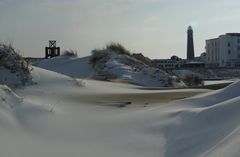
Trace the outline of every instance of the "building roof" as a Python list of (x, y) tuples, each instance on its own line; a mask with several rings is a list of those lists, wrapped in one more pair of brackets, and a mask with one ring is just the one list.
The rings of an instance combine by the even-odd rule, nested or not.
[(226, 33), (226, 35), (235, 36), (240, 36), (240, 33)]
[(205, 40), (207, 41), (217, 40), (219, 38), (214, 38), (210, 39)]
[(216, 40), (217, 39), (222, 36), (227, 35), (240, 37), (240, 33), (227, 33), (223, 35), (219, 35), (219, 37), (217, 38), (207, 39), (206, 41)]

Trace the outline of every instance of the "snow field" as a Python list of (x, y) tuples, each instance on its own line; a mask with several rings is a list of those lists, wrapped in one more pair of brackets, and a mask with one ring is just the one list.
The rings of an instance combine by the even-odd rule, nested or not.
[[(39, 68), (35, 68), (32, 75), (35, 85), (13, 91), (6, 86), (0, 86), (0, 148), (1, 156), (22, 157), (31, 156), (40, 157), (44, 156), (59, 157), (64, 156), (75, 157), (79, 156), (90, 157), (96, 156), (101, 157), (119, 157), (123, 156), (140, 157), (181, 157), (204, 156), (214, 157), (225, 156), (235, 157), (239, 155), (239, 119), (240, 99), (239, 95), (240, 83), (237, 82), (224, 89), (215, 91), (192, 89), (163, 91), (161, 90), (140, 90), (137, 86), (118, 83), (113, 83), (89, 80), (83, 80), (80, 85), (76, 85), (76, 80), (60, 74)], [(181, 100), (175, 100), (182, 98), (192, 96), (198, 93), (208, 92), (203, 94)], [(132, 103), (120, 108), (119, 104), (124, 103), (129, 101)]]

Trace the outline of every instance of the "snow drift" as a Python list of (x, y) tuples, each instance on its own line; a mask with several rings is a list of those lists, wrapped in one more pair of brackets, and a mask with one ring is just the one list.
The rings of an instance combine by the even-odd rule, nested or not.
[(147, 64), (135, 58), (131, 55), (130, 54), (122, 53), (119, 52), (114, 49), (110, 48), (107, 47), (106, 49), (93, 51), (93, 55), (91, 57), (90, 62), (93, 66), (96, 73), (95, 78), (101, 79), (104, 80), (114, 80), (125, 81), (131, 83), (140, 85), (145, 86), (160, 87), (183, 86), (183, 83), (179, 80), (178, 82), (176, 78), (175, 78), (171, 76), (164, 71)]
[(144, 86), (159, 87), (181, 87), (186, 85), (176, 77), (170, 75), (164, 71), (157, 68), (153, 65), (149, 59), (140, 54), (129, 54), (131, 53), (119, 44), (112, 44), (101, 50), (92, 50), (92, 56), (82, 58), (78, 58), (69, 56), (63, 56), (57, 57), (37, 63), (35, 66), (67, 75), (72, 77), (83, 78), (92, 78), (100, 80), (117, 81), (130, 83)]
[(207, 156), (211, 157), (228, 156), (228, 157), (233, 156), (234, 157), (239, 155), (240, 133), (240, 113), (240, 97), (239, 92), (240, 86), (240, 82), (237, 82), (224, 89), (216, 91), (210, 93), (184, 100), (180, 100), (174, 104), (179, 107), (177, 107), (176, 111), (168, 115), (169, 117), (177, 119), (175, 123), (167, 126), (163, 129), (163, 131), (167, 140), (166, 144), (167, 148), (165, 154), (166, 157), (186, 157), (199, 156), (203, 157)]
[[(240, 85), (239, 81), (223, 89), (168, 103), (164, 103), (163, 99), (169, 97), (168, 102), (174, 97), (179, 98), (187, 97), (179, 93), (193, 92), (200, 89), (165, 90), (140, 90), (132, 85), (90, 80), (85, 80), (79, 84), (77, 79), (73, 79), (61, 74), (39, 68), (34, 68), (32, 72), (32, 77), (36, 84), (32, 86), (27, 86), (23, 89), (11, 90), (7, 85), (0, 85), (0, 151), (2, 156), (21, 157), (30, 156), (39, 157), (46, 156), (57, 157), (66, 156), (73, 157), (78, 156), (91, 157), (95, 156), (102, 157), (122, 156), (141, 157), (191, 157), (195, 156), (204, 157), (237, 157), (240, 153), (239, 149), (240, 141), (240, 97), (239, 93)], [(130, 100), (132, 103), (124, 107), (120, 107), (114, 106)], [(66, 61), (64, 57), (57, 57), (52, 59), (56, 61), (62, 59)], [(70, 61), (68, 65), (75, 65)], [(49, 66), (48, 60), (44, 63)], [(73, 57), (68, 60), (75, 60)]]
[(94, 74), (94, 72), (89, 62), (89, 57), (78, 58), (74, 56), (70, 56), (64, 55), (62, 56), (56, 57), (49, 59), (43, 60), (32, 65), (45, 69), (60, 73), (71, 77), (84, 78), (91, 78)]

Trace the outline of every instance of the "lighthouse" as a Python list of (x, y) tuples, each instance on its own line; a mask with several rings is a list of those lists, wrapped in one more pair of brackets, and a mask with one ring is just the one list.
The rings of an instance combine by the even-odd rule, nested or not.
[(189, 26), (187, 32), (187, 60), (194, 60), (194, 49), (193, 34), (193, 30), (191, 26)]

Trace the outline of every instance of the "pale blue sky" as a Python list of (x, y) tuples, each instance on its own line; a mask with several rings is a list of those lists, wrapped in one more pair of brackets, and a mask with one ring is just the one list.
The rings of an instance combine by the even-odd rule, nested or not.
[(205, 39), (214, 38), (221, 34), (229, 32), (240, 32), (240, 0), (0, 0), (0, 41), (10, 42), (26, 56), (44, 56), (44, 48), (48, 43), (49, 38), (57, 40), (57, 44), (63, 49), (73, 49), (78, 51), (79, 56), (88, 56), (93, 48), (101, 48), (112, 41), (121, 43), (132, 52), (136, 53), (140, 52), (151, 58), (167, 58), (176, 55), (186, 59), (186, 30), (188, 25), (192, 25), (194, 32), (195, 55), (198, 55), (204, 51), (205, 43)]

